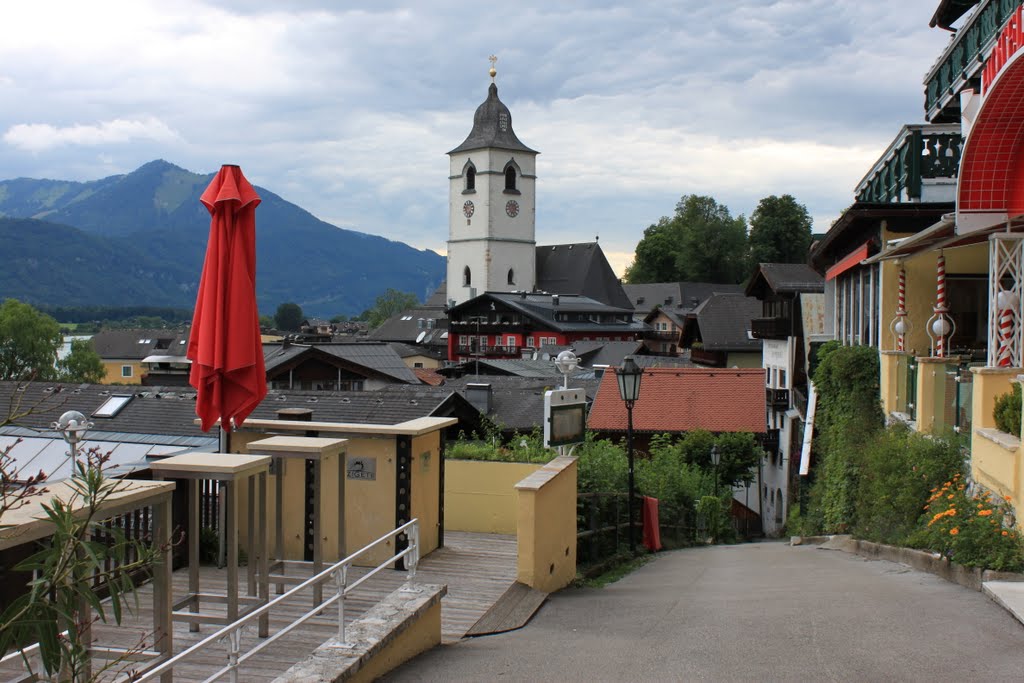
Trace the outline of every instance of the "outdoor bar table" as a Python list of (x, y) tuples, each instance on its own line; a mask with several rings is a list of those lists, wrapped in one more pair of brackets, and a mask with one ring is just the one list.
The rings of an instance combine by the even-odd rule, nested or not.
[[(310, 576), (290, 576), (285, 573), (288, 565), (307, 566), (309, 562), (284, 559), (282, 502), (283, 498), (283, 478), (287, 459), (309, 460), (313, 461), (312, 504), (312, 568), (314, 577), (324, 569), (322, 521), (325, 503), (329, 503), (329, 510), (336, 514), (339, 559), (344, 556), (345, 549), (344, 514), (345, 467), (341, 460), (346, 448), (347, 439), (281, 435), (254, 441), (248, 444), (248, 453), (266, 455), (276, 458), (275, 497), (275, 554), (270, 579), (277, 584), (278, 593), (283, 592), (284, 584), (299, 584)], [(325, 501), (321, 494), (322, 474), (322, 463), (327, 459), (338, 457), (338, 495), (336, 501)], [(314, 587), (314, 605), (320, 604), (323, 599), (322, 583)]]
[[(271, 458), (263, 456), (217, 453), (191, 452), (151, 462), (154, 479), (184, 479), (189, 481), (189, 517), (188, 521), (189, 559), (189, 587), (187, 595), (173, 604), (172, 617), (177, 620), (189, 622), (190, 631), (198, 631), (200, 623), (229, 624), (267, 602), (269, 596), (266, 511), (267, 479)], [(223, 495), (220, 503), (224, 506), (227, 582), (226, 595), (201, 593), (199, 584), (200, 480), (217, 480)], [(248, 506), (247, 523), (249, 550), (247, 571), (248, 595), (238, 596), (238, 492), (243, 484), (248, 485)], [(226, 615), (200, 611), (202, 602), (227, 604)], [(259, 620), (259, 637), (268, 636), (268, 619), (265, 613)], [(240, 612), (239, 603), (246, 608)], [(189, 611), (181, 611), (186, 606)]]
[[(108, 519), (148, 507), (152, 509), (150, 536), (152, 542), (160, 545), (160, 563), (152, 569), (153, 590), (152, 597), (153, 618), (152, 649), (141, 649), (135, 653), (137, 657), (146, 661), (148, 666), (169, 659), (173, 651), (173, 635), (169, 594), (171, 589), (171, 500), (175, 484), (168, 482), (117, 480), (113, 491), (106, 496), (94, 512), (93, 518), (97, 520)], [(77, 517), (84, 517), (90, 513), (79, 492), (66, 481), (45, 484), (43, 490), (25, 499), (23, 504), (7, 511), (0, 526), (0, 551), (27, 543), (45, 539), (54, 533), (55, 528), (43, 507), (56, 498), (70, 505)], [(95, 646), (92, 641), (91, 622), (87, 621), (82, 627), (82, 639), (93, 657), (101, 659), (119, 658), (125, 652), (116, 648)], [(89, 605), (83, 597), (79, 607), (83, 613), (88, 613)], [(163, 682), (169, 683), (171, 677), (169, 673), (160, 677)]]

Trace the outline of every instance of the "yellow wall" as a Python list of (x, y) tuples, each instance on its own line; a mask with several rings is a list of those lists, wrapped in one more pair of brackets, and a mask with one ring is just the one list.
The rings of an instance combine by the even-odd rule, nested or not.
[(762, 362), (762, 353), (759, 351), (755, 353), (743, 352), (731, 352), (727, 354), (727, 358), (726, 367), (733, 368), (755, 368), (759, 369), (763, 367)]
[(515, 486), (519, 481), (541, 468), (539, 464), (446, 460), (445, 465), (445, 526), (447, 530), (504, 534), (515, 534), (517, 526), (517, 500)]
[(412, 447), (412, 517), (419, 519), (421, 556), (438, 547), (439, 525), (440, 489), (441, 485), (440, 478), (440, 430), (432, 433), (413, 438)]
[(575, 577), (576, 569), (577, 459), (566, 456), (559, 456), (517, 484), (518, 498), (518, 581), (544, 592), (552, 592), (567, 586)]
[(427, 369), (436, 369), (442, 366), (442, 362), (439, 360), (429, 356), (410, 356), (402, 359), (409, 369), (415, 369), (417, 363), (422, 364), (418, 366)]
[(901, 377), (899, 370), (900, 361), (910, 357), (910, 354), (893, 351), (882, 351), (880, 355), (880, 383), (881, 397), (884, 414), (888, 415), (895, 411), (901, 411), (905, 406), (899, 406), (899, 395), (906, 390), (899, 383), (905, 381), (905, 376)]
[(972, 428), (996, 428), (993, 412), (996, 398), (1000, 395), (1011, 391), (1011, 379), (1024, 372), (1023, 368), (1003, 368), (977, 367), (971, 369), (973, 376), (972, 399)]
[(1001, 443), (975, 434), (972, 440), (972, 450), (971, 457), (972, 479), (1001, 496), (1010, 495), (1014, 500), (1014, 507), (1018, 510), (1022, 509), (1020, 499), (1021, 493), (1018, 483), (1020, 479), (1021, 450), (1019, 439), (1010, 438)]
[(347, 679), (355, 683), (374, 681), (403, 663), (441, 643), (441, 604), (439, 600), (378, 653), (377, 653), (351, 677)]
[[(396, 444), (395, 439), (365, 439), (352, 438), (348, 446), (348, 457), (376, 457), (376, 480), (346, 479), (346, 537), (349, 554), (367, 545), (395, 527), (395, 516)], [(394, 546), (390, 541), (386, 546), (364, 554), (357, 564), (366, 565), (375, 565), (394, 552)], [(429, 552), (424, 545), (421, 554)]]
[(952, 396), (947, 396), (947, 371), (954, 371), (958, 364), (958, 356), (950, 359), (926, 358), (918, 358), (916, 428), (918, 432), (940, 434), (953, 427), (950, 421), (952, 415)]
[[(104, 360), (103, 364), (106, 374), (101, 383), (106, 384), (141, 384), (143, 370), (140, 361), (118, 360)], [(127, 365), (132, 367), (132, 377), (122, 377), (122, 367)]]
[[(936, 272), (938, 251), (927, 251), (902, 260), (906, 273), (906, 306), (911, 329), (906, 336), (905, 348), (916, 352), (916, 356), (928, 356), (930, 352), (930, 341), (926, 332), (926, 322), (933, 314), (933, 308), (936, 302)], [(895, 349), (895, 339), (888, 329), (890, 322), (894, 319), (898, 300), (898, 274), (900, 266), (896, 260), (882, 261), (882, 282), (880, 320), (882, 327), (883, 349)], [(988, 270), (988, 250), (987, 243), (944, 250), (947, 274), (985, 274)], [(909, 235), (883, 231), (883, 239), (888, 240)]]

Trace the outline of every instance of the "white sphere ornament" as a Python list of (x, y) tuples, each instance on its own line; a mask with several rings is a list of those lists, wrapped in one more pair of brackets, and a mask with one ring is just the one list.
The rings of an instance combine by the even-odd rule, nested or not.
[(932, 329), (935, 335), (939, 337), (944, 337), (950, 332), (950, 322), (944, 317), (940, 317), (935, 320), (932, 325)]
[(1007, 290), (1000, 290), (997, 296), (997, 306), (1000, 311), (1014, 308), (1016, 302), (1012, 292)]
[(901, 318), (896, 322), (894, 326), (894, 330), (897, 334), (901, 335), (905, 334), (907, 330), (907, 326), (905, 321)]

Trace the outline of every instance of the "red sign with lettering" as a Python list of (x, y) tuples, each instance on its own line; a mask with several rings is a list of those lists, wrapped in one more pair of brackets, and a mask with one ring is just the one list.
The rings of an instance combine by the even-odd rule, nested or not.
[(1018, 6), (1001, 31), (991, 52), (985, 64), (982, 75), (982, 95), (987, 93), (999, 72), (1016, 52), (1024, 45), (1024, 6)]

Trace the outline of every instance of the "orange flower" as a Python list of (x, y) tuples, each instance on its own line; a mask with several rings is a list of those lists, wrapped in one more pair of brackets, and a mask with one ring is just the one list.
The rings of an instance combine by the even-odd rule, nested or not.
[(1012, 500), (1012, 499), (1009, 495), (1003, 497), (1003, 498), (1005, 502), (1011, 502)]
[(1002, 536), (1008, 536), (1008, 532), (1005, 530), (1003, 531), (1002, 532)]
[(955, 527), (951, 529), (949, 533), (954, 536), (959, 534), (959, 528)]
[(951, 494), (947, 496), (948, 501), (949, 500), (952, 500), (954, 498), (954, 494)]
[(982, 510), (978, 512), (978, 515), (984, 517), (991, 516), (994, 512), (990, 509), (986, 510)]
[(965, 489), (965, 486), (961, 484), (961, 485), (958, 486), (958, 490), (962, 490), (961, 491)]
[(981, 503), (980, 503), (976, 506), (980, 509), (981, 509), (985, 506)]

